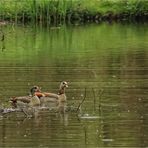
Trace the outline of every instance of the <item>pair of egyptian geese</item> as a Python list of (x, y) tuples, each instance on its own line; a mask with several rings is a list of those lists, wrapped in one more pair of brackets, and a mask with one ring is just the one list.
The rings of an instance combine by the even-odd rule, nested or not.
[(23, 96), (11, 98), (10, 101), (14, 108), (15, 107), (21, 107), (19, 108), (27, 106), (32, 107), (42, 106), (42, 105), (47, 103), (45, 102), (55, 102), (59, 103), (62, 102), (66, 102), (66, 97), (65, 90), (68, 86), (68, 83), (66, 81), (62, 81), (60, 85), (58, 94), (46, 92), (41, 92), (40, 88), (37, 86), (33, 86), (30, 91), (31, 93), (31, 95), (29, 96)]

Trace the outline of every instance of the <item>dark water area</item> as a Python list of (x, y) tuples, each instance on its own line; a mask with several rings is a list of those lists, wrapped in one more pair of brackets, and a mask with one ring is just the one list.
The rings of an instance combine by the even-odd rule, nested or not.
[[(13, 113), (4, 116), (0, 116), (0, 147), (60, 147), (90, 147), (148, 147), (148, 57), (148, 35), (147, 24), (111, 24), (104, 23), (100, 24), (95, 24), (79, 26), (71, 26), (51, 27), (45, 28), (41, 26), (35, 26), (31, 25), (25, 26), (1, 26), (5, 37), (0, 43), (0, 101), (2, 106), (9, 106), (9, 98), (13, 96), (18, 96), (27, 95), (30, 88), (34, 85), (40, 85), (44, 91), (57, 92), (59, 83), (64, 80), (69, 82), (69, 87), (66, 91), (67, 99), (68, 104), (72, 104), (77, 107), (84, 97), (86, 90), (86, 97), (81, 108), (81, 113), (79, 116), (74, 112), (67, 112), (64, 116), (63, 114), (46, 111), (41, 111), (37, 118), (26, 118), (20, 113)], [(3, 37), (1, 32), (0, 38)]]

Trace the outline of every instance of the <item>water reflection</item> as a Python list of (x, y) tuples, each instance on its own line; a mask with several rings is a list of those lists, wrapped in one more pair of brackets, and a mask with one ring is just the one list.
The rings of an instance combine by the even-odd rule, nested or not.
[[(0, 96), (1, 102), (5, 105), (9, 103), (7, 101), (10, 96), (19, 96), (27, 94), (30, 86), (37, 85), (41, 86), (43, 91), (57, 92), (59, 82), (65, 80), (70, 82), (67, 92), (68, 104), (72, 104), (77, 107), (84, 97), (86, 87), (86, 98), (81, 107), (81, 114), (79, 117), (76, 112), (69, 112), (63, 113), (64, 108), (60, 108), (58, 112), (43, 111), (39, 112), (38, 117), (29, 119), (24, 117), (24, 115), (14, 113), (4, 117), (0, 117), (0, 147), (90, 147), (144, 147), (148, 146), (147, 138), (148, 136), (147, 132), (148, 126), (147, 109), (148, 103), (147, 99), (148, 93), (147, 94), (148, 65), (147, 61), (148, 57), (147, 47), (148, 47), (147, 39), (148, 33), (146, 24), (114, 24), (110, 25), (106, 24), (98, 25), (72, 26), (67, 27), (63, 26), (59, 29), (44, 28), (25, 26), (26, 27), (16, 26), (13, 30), (11, 26), (6, 26), (3, 28), (5, 33), (5, 50), (0, 53)], [(103, 89), (101, 97), (99, 94)]]

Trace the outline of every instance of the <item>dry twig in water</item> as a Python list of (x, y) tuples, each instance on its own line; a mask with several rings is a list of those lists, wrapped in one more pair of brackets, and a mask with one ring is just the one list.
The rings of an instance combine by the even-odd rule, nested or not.
[(76, 112), (78, 112), (81, 106), (85, 100), (86, 98), (86, 89), (85, 87), (84, 98), (83, 99), (78, 106)]

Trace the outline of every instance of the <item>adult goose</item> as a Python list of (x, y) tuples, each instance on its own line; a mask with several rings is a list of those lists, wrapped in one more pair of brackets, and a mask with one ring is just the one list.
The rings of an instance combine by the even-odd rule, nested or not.
[(46, 103), (54, 102), (59, 104), (61, 102), (66, 102), (67, 98), (66, 97), (65, 91), (68, 86), (68, 83), (65, 81), (64, 81), (60, 83), (60, 85), (59, 89), (58, 94), (45, 92), (35, 92), (35, 95), (39, 97), (40, 99), (41, 104), (42, 106), (46, 106)]

